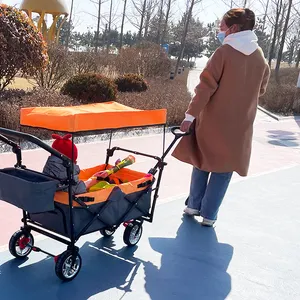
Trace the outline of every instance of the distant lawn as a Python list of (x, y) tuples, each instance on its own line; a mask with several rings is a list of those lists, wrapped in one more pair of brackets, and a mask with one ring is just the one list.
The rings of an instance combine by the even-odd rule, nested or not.
[[(10, 89), (16, 89), (31, 90), (34, 86), (33, 84), (26, 79), (24, 78), (16, 77), (12, 83), (7, 87)], [(31, 81), (33, 81), (32, 79)]]

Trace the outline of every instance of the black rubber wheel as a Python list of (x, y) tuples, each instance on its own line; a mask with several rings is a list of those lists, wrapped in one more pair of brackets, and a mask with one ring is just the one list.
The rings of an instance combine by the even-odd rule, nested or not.
[(142, 235), (143, 229), (142, 224), (136, 223), (138, 222), (133, 222), (127, 226), (124, 232), (123, 239), (124, 243), (128, 246), (131, 247), (136, 245), (139, 241)]
[(71, 250), (67, 250), (60, 255), (59, 256), (56, 262), (55, 267), (55, 272), (59, 279), (63, 281), (72, 281), (79, 273), (82, 265), (82, 261), (81, 257), (78, 252), (75, 255), (75, 261), (73, 265), (72, 264), (72, 252)]
[(109, 237), (113, 236), (113, 235), (115, 232), (115, 230), (113, 229), (101, 229), (100, 232), (104, 237)]
[(188, 205), (189, 197), (188, 197), (185, 202), (186, 207)]
[(9, 242), (9, 250), (12, 255), (16, 258), (20, 259), (24, 259), (26, 257), (30, 254), (32, 250), (32, 246), (34, 245), (34, 239), (31, 233), (27, 233), (21, 230), (15, 232), (11, 238)]

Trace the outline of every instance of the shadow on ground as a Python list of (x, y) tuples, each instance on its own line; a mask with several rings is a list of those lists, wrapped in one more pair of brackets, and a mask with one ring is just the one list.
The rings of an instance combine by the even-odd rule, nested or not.
[[(80, 251), (83, 261), (83, 267), (77, 278), (69, 283), (61, 283), (54, 274), (54, 263), (51, 257), (29, 265), (26, 261), (11, 260), (0, 266), (0, 280), (1, 300), (25, 298), (34, 300), (39, 299), (48, 300), (59, 299), (85, 300), (93, 296), (97, 299), (130, 299), (136, 295), (143, 295), (141, 299), (149, 299), (144, 290), (152, 300), (181, 300), (185, 299), (218, 300), (226, 299), (231, 289), (231, 277), (226, 271), (233, 254), (233, 249), (230, 245), (219, 243), (213, 228), (204, 228), (196, 221), (192, 219), (184, 219), (177, 232), (176, 238), (149, 238), (152, 249), (162, 254), (161, 267), (158, 268), (150, 262), (151, 254), (146, 252), (147, 260), (135, 257), (136, 248), (123, 248), (119, 250), (114, 249), (115, 244), (113, 238), (109, 239), (102, 238), (94, 243), (85, 243)], [(130, 289), (134, 282), (134, 292)], [(143, 266), (145, 274), (139, 274), (143, 271), (141, 265)], [(106, 292), (104, 296), (100, 294)]]
[(203, 228), (195, 219), (186, 217), (188, 218), (183, 218), (183, 222), (179, 228), (175, 239), (169, 238), (150, 238), (150, 245), (156, 251), (162, 254), (161, 265), (159, 269), (150, 262), (144, 263), (145, 277), (145, 287), (147, 292), (152, 300), (161, 300), (165, 299), (180, 300), (186, 299), (191, 300), (221, 300), (226, 299), (231, 290), (231, 276), (226, 272), (233, 255), (233, 247), (227, 244), (219, 243), (214, 228)]
[(270, 134), (268, 136), (269, 140), (268, 143), (276, 146), (287, 147), (295, 147), (299, 146), (299, 136), (297, 133), (288, 131), (278, 130), (272, 130), (267, 132)]
[(140, 263), (134, 256), (135, 248), (130, 249), (125, 247), (118, 251), (111, 249), (114, 245), (113, 239), (102, 238), (93, 244), (89, 243), (84, 244), (80, 249), (80, 253), (83, 259), (83, 265), (80, 273), (74, 281), (67, 283), (63, 283), (55, 276), (54, 269), (54, 263), (52, 258), (47, 258), (36, 263), (22, 267), (23, 262), (13, 259), (0, 266), (0, 287), (2, 300), (24, 298), (25, 293), (29, 294), (27, 299), (39, 299), (48, 300), (61, 299), (84, 300), (107, 290), (114, 288), (121, 290), (121, 294), (125, 294), (131, 291), (130, 287)]

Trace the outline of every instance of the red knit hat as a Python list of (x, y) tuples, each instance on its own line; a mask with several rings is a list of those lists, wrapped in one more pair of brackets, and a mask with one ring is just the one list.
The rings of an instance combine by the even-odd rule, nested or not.
[[(73, 138), (71, 134), (68, 134), (62, 137), (56, 134), (52, 134), (52, 138), (56, 140), (52, 143), (52, 148), (63, 154), (72, 160), (72, 156), (75, 163), (76, 163), (78, 156), (78, 151), (76, 145), (69, 139)], [(72, 150), (73, 152), (73, 157), (72, 155)]]

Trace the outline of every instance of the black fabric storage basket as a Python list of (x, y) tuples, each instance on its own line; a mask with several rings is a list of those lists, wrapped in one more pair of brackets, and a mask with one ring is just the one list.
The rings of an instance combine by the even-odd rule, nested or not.
[[(100, 212), (99, 219), (94, 220), (94, 221), (86, 231), (85, 234), (93, 232), (104, 228), (108, 225), (110, 226), (119, 224), (117, 222), (122, 222), (148, 215), (151, 205), (151, 190), (138, 192), (126, 195), (119, 189), (117, 187), (112, 193), (107, 201), (101, 203), (89, 205), (90, 210), (94, 213)], [(48, 212), (37, 214), (30, 214), (30, 219), (38, 223), (47, 229), (70, 238), (70, 229), (69, 206), (57, 202), (55, 211)], [(75, 235), (79, 234), (82, 230), (94, 217), (86, 208), (80, 207), (73, 207), (73, 218)], [(122, 217), (131, 206), (129, 205), (137, 200), (138, 201), (123, 219)], [(126, 196), (127, 200), (124, 197)]]
[(33, 171), (13, 168), (9, 168), (0, 170), (0, 199), (26, 211), (30, 213), (39, 213), (54, 210), (54, 195), (56, 191), (58, 182), (42, 174)]

